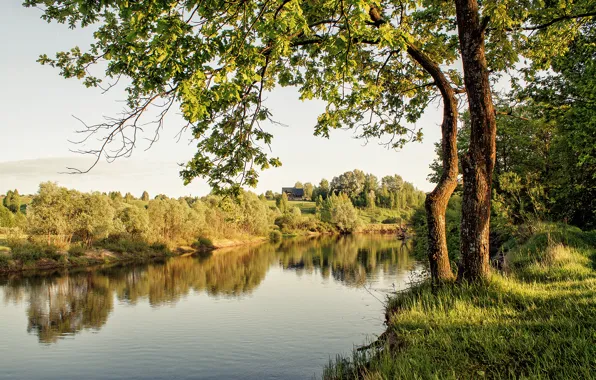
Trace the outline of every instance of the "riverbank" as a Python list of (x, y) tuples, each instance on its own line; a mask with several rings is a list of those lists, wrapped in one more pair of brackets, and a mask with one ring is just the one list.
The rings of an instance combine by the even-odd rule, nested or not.
[(264, 243), (268, 240), (264, 237), (245, 237), (245, 238), (209, 240), (200, 245), (186, 246), (179, 246), (172, 250), (162, 244), (150, 244), (126, 240), (107, 243), (102, 246), (88, 249), (79, 249), (60, 250), (52, 246), (43, 246), (38, 244), (24, 243), (14, 247), (12, 251), (8, 249), (0, 251), (0, 274), (6, 274), (27, 271), (60, 269), (85, 267), (108, 264), (143, 262), (201, 252), (208, 252), (220, 249)]
[(421, 283), (389, 300), (386, 310), (387, 331), (369, 349), (355, 352), (351, 359), (339, 358), (325, 369), (324, 379), (363, 378), (439, 378), (443, 379), (502, 378), (567, 378), (571, 376), (579, 378), (593, 378), (596, 368), (596, 240), (596, 231), (585, 232), (573, 227), (549, 224), (540, 226), (539, 230), (527, 238), (518, 238), (504, 245), (508, 250), (502, 263), (502, 272), (494, 273), (487, 284), (468, 286), (457, 285), (433, 290), (427, 282)]

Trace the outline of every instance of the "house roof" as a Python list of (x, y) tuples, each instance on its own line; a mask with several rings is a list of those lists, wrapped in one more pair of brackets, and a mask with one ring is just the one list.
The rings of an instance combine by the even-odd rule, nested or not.
[(282, 193), (288, 193), (292, 195), (297, 197), (301, 197), (304, 196), (304, 189), (300, 188), (290, 187), (282, 187)]

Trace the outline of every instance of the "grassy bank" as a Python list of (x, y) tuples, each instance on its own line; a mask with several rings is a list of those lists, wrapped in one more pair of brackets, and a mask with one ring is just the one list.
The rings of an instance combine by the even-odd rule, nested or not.
[(173, 251), (163, 244), (149, 244), (145, 242), (120, 239), (102, 242), (91, 248), (84, 248), (79, 245), (73, 245), (66, 249), (62, 249), (54, 245), (35, 243), (27, 241), (8, 243), (10, 249), (0, 252), (0, 273), (15, 272), (29, 270), (64, 268), (79, 267), (120, 262), (143, 261), (172, 256), (185, 252), (181, 249)]
[(232, 239), (217, 239), (213, 241), (205, 238), (199, 239), (190, 246), (181, 246), (171, 249), (164, 244), (156, 243), (150, 244), (146, 242), (127, 239), (106, 239), (89, 248), (74, 244), (67, 249), (62, 249), (56, 246), (26, 241), (10, 242), (0, 238), (0, 273), (7, 273), (34, 270), (81, 267), (105, 264), (132, 262), (142, 262), (196, 252), (201, 252), (224, 248), (260, 243), (268, 239), (261, 237), (247, 237)]
[(324, 379), (359, 378), (373, 379), (406, 378), (474, 379), (479, 378), (596, 378), (596, 231), (586, 232), (571, 227), (558, 225), (543, 225), (528, 237), (521, 236), (503, 246), (508, 250), (503, 263), (503, 272), (494, 274), (489, 282), (483, 285), (447, 287), (433, 291), (428, 283), (422, 283), (388, 301), (386, 316), (388, 327), (378, 342), (378, 347), (355, 353), (351, 359), (339, 358), (325, 370)]

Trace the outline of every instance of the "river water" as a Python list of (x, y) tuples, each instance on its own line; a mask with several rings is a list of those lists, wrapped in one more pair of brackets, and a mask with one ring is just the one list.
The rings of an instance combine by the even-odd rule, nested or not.
[(411, 257), (408, 245), (393, 238), (378, 236), (349, 236), (286, 240), (280, 244), (269, 244), (216, 251), (209, 254), (174, 258), (157, 263), (7, 277), (0, 277), (0, 378), (35, 379), (308, 379), (320, 376), (325, 364), (338, 354), (348, 354), (353, 348), (373, 339), (383, 331), (383, 301), (388, 293), (407, 287), (419, 270), (419, 266)]

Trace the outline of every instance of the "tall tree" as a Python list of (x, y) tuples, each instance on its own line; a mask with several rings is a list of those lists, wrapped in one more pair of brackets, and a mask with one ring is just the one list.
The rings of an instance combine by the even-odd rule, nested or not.
[(455, 0), (458, 33), (470, 119), (470, 144), (462, 163), (464, 184), (461, 235), (461, 250), (463, 258), (461, 278), (471, 281), (486, 279), (489, 273), (489, 233), (492, 179), (496, 158), (496, 118), (488, 67), (493, 71), (502, 71), (515, 65), (523, 55), (530, 60), (530, 68), (523, 70), (531, 75), (537, 70), (547, 68), (552, 57), (564, 52), (577, 33), (585, 18), (596, 16), (596, 10), (592, 2), (579, 0), (574, 2), (554, 1), (547, 4), (536, 2), (510, 4), (498, 1), (482, 2), (482, 9), (477, 0)]
[(484, 34), (486, 26), (481, 20), (478, 4), (476, 0), (456, 0), (456, 8), (459, 38), (471, 123), (470, 144), (468, 152), (462, 161), (464, 187), (461, 234), (461, 251), (463, 255), (463, 269), (461, 276), (469, 281), (488, 277), (489, 269), (489, 230), (492, 177), (496, 154), (495, 144), (496, 130), (496, 122), (485, 52)]
[[(263, 103), (263, 93), (277, 84), (298, 86), (302, 99), (321, 98), (328, 104), (315, 129), (316, 134), (328, 137), (330, 129), (343, 127), (358, 128), (363, 139), (388, 137), (387, 146), (397, 148), (409, 141), (421, 139), (422, 133), (408, 124), (418, 119), (435, 94), (433, 79), (408, 53), (408, 47), (420, 50), (440, 64), (451, 64), (456, 58), (456, 40), (453, 36), (453, 24), (441, 7), (433, 3), (431, 12), (413, 3), (390, 3), (382, 11), (374, 5), (340, 1), (292, 2), (283, 0), (271, 2), (252, 1), (241, 4), (230, 4), (224, 1), (205, 3), (194, 0), (161, 2), (150, 8), (127, 2), (85, 3), (63, 3), (59, 1), (27, 0), (26, 6), (45, 6), (43, 18), (81, 26), (100, 23), (93, 48), (84, 53), (78, 48), (57, 55), (57, 60), (42, 55), (40, 62), (60, 67), (63, 77), (81, 77), (88, 86), (99, 85), (101, 79), (88, 74), (88, 67), (103, 59), (110, 61), (106, 74), (108, 78), (125, 76), (132, 79), (128, 88), (130, 109), (123, 117), (88, 129), (105, 132), (103, 144), (92, 152), (98, 159), (116, 134), (130, 136), (122, 139), (111, 158), (130, 154), (138, 126), (146, 111), (156, 105), (162, 110), (155, 122), (157, 126), (163, 125), (163, 116), (176, 100), (180, 102), (184, 117), (198, 142), (197, 153), (181, 173), (186, 183), (198, 176), (207, 176), (210, 184), (217, 191), (228, 189), (237, 193), (241, 184), (255, 185), (258, 175), (256, 170), (279, 165), (277, 158), (269, 158), (262, 146), (269, 144), (273, 135), (262, 123), (272, 116)], [(449, 75), (457, 82), (458, 75)]]
[(450, 198), (457, 185), (458, 168), (457, 137), (458, 103), (455, 92), (450, 82), (437, 64), (420, 51), (413, 47), (408, 47), (408, 51), (432, 76), (441, 94), (443, 102), (443, 119), (441, 129), (442, 133), (441, 146), (443, 172), (435, 188), (425, 198), (425, 208), (427, 215), (428, 237), (428, 254), (431, 274), (431, 278), (435, 281), (449, 281), (454, 279), (449, 260), (446, 231), (446, 220), (445, 215)]
[[(77, 48), (61, 53), (54, 59), (44, 55), (39, 61), (60, 67), (62, 76), (81, 78), (87, 86), (100, 85), (101, 79), (90, 74), (90, 67), (105, 59), (107, 79), (127, 77), (128, 109), (123, 116), (89, 128), (87, 132), (105, 131), (101, 145), (91, 152), (99, 159), (104, 152), (112, 158), (129, 155), (135, 144), (135, 137), (147, 110), (158, 108), (155, 124), (159, 130), (169, 109), (179, 103), (186, 122), (182, 129), (190, 129), (197, 140), (197, 152), (181, 173), (186, 183), (198, 176), (205, 176), (216, 191), (228, 190), (238, 193), (241, 185), (255, 185), (258, 178), (257, 170), (280, 165), (279, 160), (266, 154), (266, 147), (274, 136), (266, 122), (272, 115), (263, 102), (265, 93), (277, 84), (297, 86), (302, 99), (320, 98), (328, 105), (318, 119), (315, 134), (327, 137), (332, 128), (357, 128), (362, 139), (388, 138), (387, 146), (399, 147), (409, 141), (420, 140), (422, 133), (411, 126), (439, 91), (432, 77), (409, 53), (410, 47), (419, 49), (439, 65), (447, 66), (457, 60), (458, 30), (467, 84), (474, 82), (467, 90), (475, 132), (470, 145), (467, 200), (463, 245), (471, 256), (464, 260), (472, 266), (470, 278), (486, 276), (487, 208), (490, 203), (490, 179), (494, 162), (494, 127), (487, 70), (502, 71), (511, 66), (520, 48), (528, 49), (530, 59), (541, 60), (546, 45), (561, 46), (538, 33), (527, 36), (526, 20), (538, 21), (545, 28), (558, 20), (576, 21), (575, 8), (583, 6), (584, 13), (593, 11), (588, 0), (577, 0), (578, 7), (563, 4), (563, 0), (547, 4), (492, 1), (483, 2), (483, 21), (476, 1), (458, 0), (454, 5), (433, 0), (421, 5), (415, 2), (389, 2), (381, 9), (375, 5), (353, 1), (252, 1), (232, 4), (226, 1), (201, 2), (193, 0), (155, 2), (150, 8), (140, 3), (111, 0), (99, 2), (49, 0), (27, 0), (24, 5), (45, 7), (43, 18), (82, 27), (98, 23), (94, 44), (86, 53)], [(488, 64), (484, 57), (484, 32), (490, 19), (492, 29), (488, 37)], [(456, 86), (459, 81), (459, 74), (449, 71), (448, 79)], [(569, 32), (556, 34), (554, 40), (574, 33), (571, 25)], [(105, 147), (116, 142), (123, 143), (110, 150)]]

